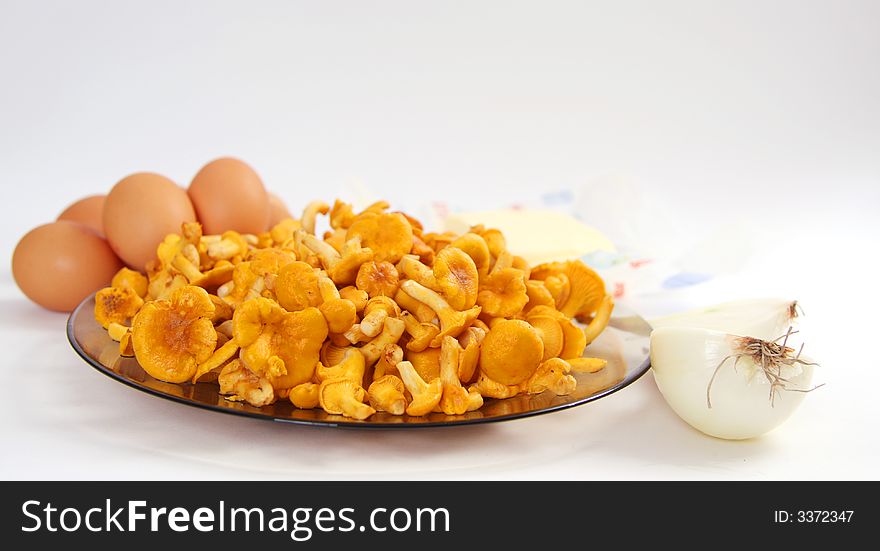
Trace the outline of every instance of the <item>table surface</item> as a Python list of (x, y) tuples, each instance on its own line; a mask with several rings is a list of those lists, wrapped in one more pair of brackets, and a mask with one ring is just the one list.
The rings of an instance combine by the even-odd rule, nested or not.
[(632, 289), (625, 302), (648, 317), (739, 297), (776, 296), (798, 298), (806, 311), (804, 334), (824, 387), (808, 395), (800, 410), (783, 427), (761, 438), (737, 443), (710, 438), (688, 427), (667, 407), (650, 374), (625, 390), (591, 404), (546, 416), (484, 426), (389, 432), (305, 428), (231, 417), (186, 407), (136, 392), (99, 374), (78, 358), (65, 340), (65, 315), (40, 310), (18, 293), (8, 268), (0, 272), (0, 344), (4, 385), (0, 402), (0, 477), (14, 479), (453, 479), (875, 479), (880, 454), (875, 393), (880, 391), (874, 316), (878, 305), (876, 240), (880, 232), (880, 74), (875, 70), (880, 4), (869, 2), (746, 2), (710, 7), (700, 2), (625, 2), (602, 6), (579, 2), (433, 4), (396, 2), (297, 5), (267, 2), (256, 9), (224, 2), (98, 5), (4, 4), (0, 11), (1, 121), (0, 251), (7, 267), (15, 242), (27, 229), (51, 219), (76, 197), (105, 191), (124, 174), (149, 168), (185, 185), (203, 162), (224, 154), (238, 155), (257, 167), (267, 185), (297, 210), (314, 197), (386, 198), (419, 214), (470, 206), (489, 207), (574, 199), (573, 207), (625, 249), (681, 265), (698, 260), (716, 275), (702, 284), (676, 289)]

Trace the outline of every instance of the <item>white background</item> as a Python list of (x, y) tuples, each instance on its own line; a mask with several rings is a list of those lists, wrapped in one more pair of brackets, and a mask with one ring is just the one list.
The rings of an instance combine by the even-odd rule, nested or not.
[[(0, 238), (0, 339), (3, 388), (0, 394), (0, 475), (4, 478), (374, 478), (874, 479), (880, 454), (876, 407), (880, 383), (876, 332), (880, 174), (880, 3), (868, 1), (652, 2), (11, 2), (0, 1)], [(434, 201), (491, 208), (562, 190), (596, 189), (592, 222), (629, 247), (670, 260), (715, 231), (723, 235), (716, 257), (734, 256), (731, 269), (709, 283), (671, 293), (634, 297), (631, 304), (648, 315), (744, 296), (779, 295), (801, 299), (809, 317), (808, 351), (822, 363), (820, 379), (827, 382), (784, 427), (758, 440), (726, 443), (691, 430), (666, 407), (649, 374), (627, 390), (581, 408), (529, 420), (486, 426), (411, 432), (359, 432), (281, 426), (197, 411), (137, 393), (98, 374), (77, 358), (64, 339), (65, 316), (46, 312), (26, 301), (14, 286), (8, 267), (14, 244), (25, 231), (52, 218), (79, 196), (107, 191), (122, 175), (141, 170), (158, 171), (185, 185), (203, 163), (220, 155), (238, 155), (258, 169), (268, 187), (297, 209), (313, 198), (358, 192), (412, 209)], [(632, 211), (601, 215), (603, 203), (634, 199)]]

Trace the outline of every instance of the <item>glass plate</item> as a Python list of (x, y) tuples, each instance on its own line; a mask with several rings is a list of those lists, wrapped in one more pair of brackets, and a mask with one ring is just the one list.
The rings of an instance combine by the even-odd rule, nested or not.
[(258, 408), (245, 403), (229, 401), (219, 394), (217, 383), (173, 384), (154, 379), (141, 368), (135, 359), (119, 356), (118, 345), (94, 319), (94, 295), (84, 300), (71, 314), (67, 326), (68, 339), (77, 353), (93, 368), (117, 381), (146, 393), (187, 405), (224, 413), (294, 424), (318, 426), (364, 428), (405, 428), (450, 426), (512, 420), (557, 411), (591, 402), (624, 388), (642, 376), (649, 368), (649, 344), (650, 326), (640, 317), (618, 305), (607, 329), (588, 347), (587, 355), (606, 359), (609, 365), (595, 374), (574, 373), (578, 383), (576, 390), (568, 396), (556, 396), (550, 392), (534, 395), (523, 395), (503, 400), (487, 399), (480, 410), (457, 416), (433, 413), (423, 417), (397, 416), (380, 412), (363, 421), (326, 413), (320, 409), (306, 410), (294, 408), (288, 400), (281, 400), (274, 404)]

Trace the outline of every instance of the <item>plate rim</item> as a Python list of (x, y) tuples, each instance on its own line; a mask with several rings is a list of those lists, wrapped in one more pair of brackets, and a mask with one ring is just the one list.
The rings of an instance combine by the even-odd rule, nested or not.
[(68, 342), (80, 358), (100, 373), (131, 388), (144, 393), (190, 407), (254, 419), (292, 425), (354, 429), (385, 430), (427, 428), (438, 428), (491, 423), (524, 419), (577, 407), (617, 392), (631, 385), (645, 375), (651, 366), (650, 354), (632, 374), (625, 376), (623, 380), (612, 386), (578, 400), (534, 410), (496, 416), (444, 421), (427, 421), (420, 423), (373, 423), (363, 420), (317, 420), (284, 418), (205, 403), (166, 393), (142, 385), (110, 369), (91, 357), (82, 347), (74, 336), (74, 319), (85, 305), (94, 300), (95, 292), (81, 301), (69, 315), (66, 324), (66, 333)]

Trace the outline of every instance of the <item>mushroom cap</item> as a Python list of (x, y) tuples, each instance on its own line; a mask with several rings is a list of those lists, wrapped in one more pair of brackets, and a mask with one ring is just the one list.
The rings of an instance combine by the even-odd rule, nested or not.
[(211, 291), (215, 290), (220, 286), (232, 279), (235, 267), (232, 263), (225, 260), (220, 260), (209, 270), (200, 277), (191, 282), (193, 284)]
[(365, 392), (363, 388), (347, 379), (338, 378), (324, 381), (319, 385), (319, 404), (327, 413), (341, 415), (357, 419), (365, 419), (375, 413), (375, 409), (363, 403)]
[(587, 344), (586, 336), (583, 329), (567, 318), (563, 318), (558, 320), (558, 322), (563, 333), (563, 348), (559, 354), (559, 358), (566, 359), (581, 357)]
[[(236, 310), (233, 319), (235, 337), (242, 349), (239, 357), (252, 372), (268, 377), (276, 389), (287, 389), (310, 380), (320, 356), (321, 347), (328, 334), (328, 327), (323, 315), (317, 308), (311, 307), (294, 312), (286, 312), (271, 300), (260, 297), (243, 302)], [(272, 356), (282, 360), (286, 374), (275, 374), (270, 363)]]
[(541, 363), (535, 373), (524, 386), (525, 393), (534, 394), (540, 393), (549, 390), (557, 395), (564, 395), (569, 394), (574, 391), (577, 385), (576, 379), (570, 375), (571, 367), (566, 361), (560, 358), (552, 358)]
[(451, 307), (456, 310), (465, 310), (474, 306), (477, 301), (477, 294), (479, 290), (479, 276), (477, 268), (472, 258), (462, 250), (452, 245), (441, 250), (437, 253), (434, 261), (433, 272), (439, 290)]
[(156, 379), (173, 383), (182, 383), (192, 378), (199, 364), (210, 358), (216, 347), (217, 337), (211, 319), (215, 308), (207, 292), (199, 287), (186, 286), (174, 291), (168, 300), (151, 301), (143, 306), (133, 320), (132, 333), (132, 344), (137, 361), (146, 372)]
[(544, 345), (544, 354), (542, 358), (545, 362), (554, 357), (559, 356), (563, 349), (564, 337), (563, 331), (558, 321), (550, 316), (542, 315), (544, 316), (531, 316), (527, 318), (527, 322), (535, 328), (538, 332)]
[(356, 306), (350, 300), (344, 299), (332, 299), (322, 303), (319, 308), (325, 318), (330, 332), (335, 333), (343, 333), (353, 326), (358, 321)]
[(294, 261), (284, 266), (280, 269), (274, 285), (276, 297), (280, 305), (288, 311), (296, 311), (320, 305), (321, 301), (321, 296), (318, 284), (318, 277), (313, 267), (303, 261)]
[(399, 287), (399, 274), (394, 264), (386, 261), (378, 261), (373, 260), (362, 264), (358, 270), (355, 282), (356, 288), (366, 292), (370, 297), (381, 296), (393, 297)]
[(571, 285), (569, 300), (559, 310), (569, 317), (574, 317), (578, 315), (592, 315), (600, 305), (606, 293), (604, 283), (599, 275), (579, 260), (567, 262), (567, 275)]
[(411, 254), (418, 256), (419, 260), (426, 265), (432, 266), (436, 255), (435, 250), (422, 240), (423, 239), (414, 233), (413, 240), (413, 245), (411, 250)]
[(480, 358), (480, 369), (491, 379), (505, 385), (516, 385), (524, 382), (530, 378), (537, 368), (543, 356), (543, 343), (536, 329), (523, 320), (501, 320), (492, 325), (482, 344)]
[(349, 346), (338, 346), (328, 339), (322, 346), (320, 354), (320, 362), (324, 365), (335, 365), (341, 362)]
[(311, 382), (306, 382), (291, 388), (288, 397), (291, 403), (296, 407), (302, 409), (313, 409), (319, 407), (319, 385)]
[(475, 233), (466, 233), (451, 241), (448, 246), (455, 247), (465, 252), (473, 261), (480, 275), (484, 275), (488, 273), (492, 258), (486, 241), (479, 235)]
[(352, 224), (355, 218), (355, 215), (351, 204), (340, 201), (338, 198), (334, 203), (329, 212), (330, 226), (335, 229), (341, 228), (346, 229)]
[(482, 313), (496, 317), (512, 317), (521, 311), (528, 301), (528, 296), (525, 281), (525, 274), (520, 270), (513, 268), (504, 268), (498, 271), (494, 271), (485, 277), (477, 298), (477, 302), (482, 308)]
[(367, 292), (359, 289), (354, 286), (349, 285), (339, 289), (339, 293), (341, 298), (352, 301), (355, 305), (357, 312), (362, 312), (364, 309), (370, 297)]
[(413, 366), (415, 370), (423, 380), (428, 381), (432, 380), (440, 376), (440, 348), (428, 348), (418, 352), (406, 350), (404, 354), (404, 359), (410, 362)]
[(113, 287), (127, 287), (132, 289), (138, 296), (142, 298), (146, 296), (148, 287), (148, 281), (146, 277), (138, 271), (132, 270), (126, 267), (122, 267), (113, 277), (110, 286)]
[(258, 407), (270, 404), (275, 401), (276, 393), (268, 380), (253, 373), (238, 359), (234, 359), (224, 366), (221, 370), (217, 381), (220, 387), (220, 394), (230, 395), (230, 400), (243, 400), (252, 405)]
[(360, 350), (354, 347), (349, 347), (346, 350), (341, 361), (334, 365), (326, 366), (319, 362), (316, 368), (315, 376), (320, 381), (340, 378), (344, 378), (350, 380), (358, 385), (362, 385), (365, 369), (365, 360), (363, 355)]
[(443, 391), (442, 383), (440, 379), (436, 378), (426, 385), (422, 392), (414, 394), (410, 403), (406, 409), (406, 413), (411, 416), (424, 416), (431, 412), (439, 403), (442, 397)]
[(144, 304), (144, 300), (130, 287), (106, 287), (96, 292), (94, 313), (95, 319), (106, 329), (112, 323), (123, 324), (134, 316)]
[(396, 263), (404, 254), (408, 254), (411, 250), (413, 245), (413, 232), (412, 227), (406, 218), (397, 213), (384, 213), (373, 216), (359, 216), (348, 229), (347, 240), (357, 237), (361, 239), (362, 246), (372, 250), (375, 260)]
[(489, 229), (483, 229), (477, 232), (484, 240), (486, 243), (489, 251), (492, 256), (497, 258), (504, 252), (507, 250), (506, 240), (502, 232), (499, 229), (491, 228)]
[(563, 262), (549, 262), (533, 267), (530, 278), (544, 281), (556, 300), (557, 308), (568, 317), (574, 317), (578, 315), (591, 315), (596, 311), (606, 293), (604, 283), (599, 275), (579, 260), (574, 260)]
[(374, 380), (368, 388), (368, 397), (371, 406), (378, 411), (386, 411), (395, 415), (401, 415), (405, 412), (407, 404), (404, 393), (405, 387), (401, 379), (394, 375), (384, 375), (378, 379)]
[(555, 300), (552, 295), (546, 287), (543, 281), (537, 280), (528, 280), (525, 282), (528, 301), (524, 307), (525, 310), (530, 310), (537, 306), (547, 306), (555, 308)]

